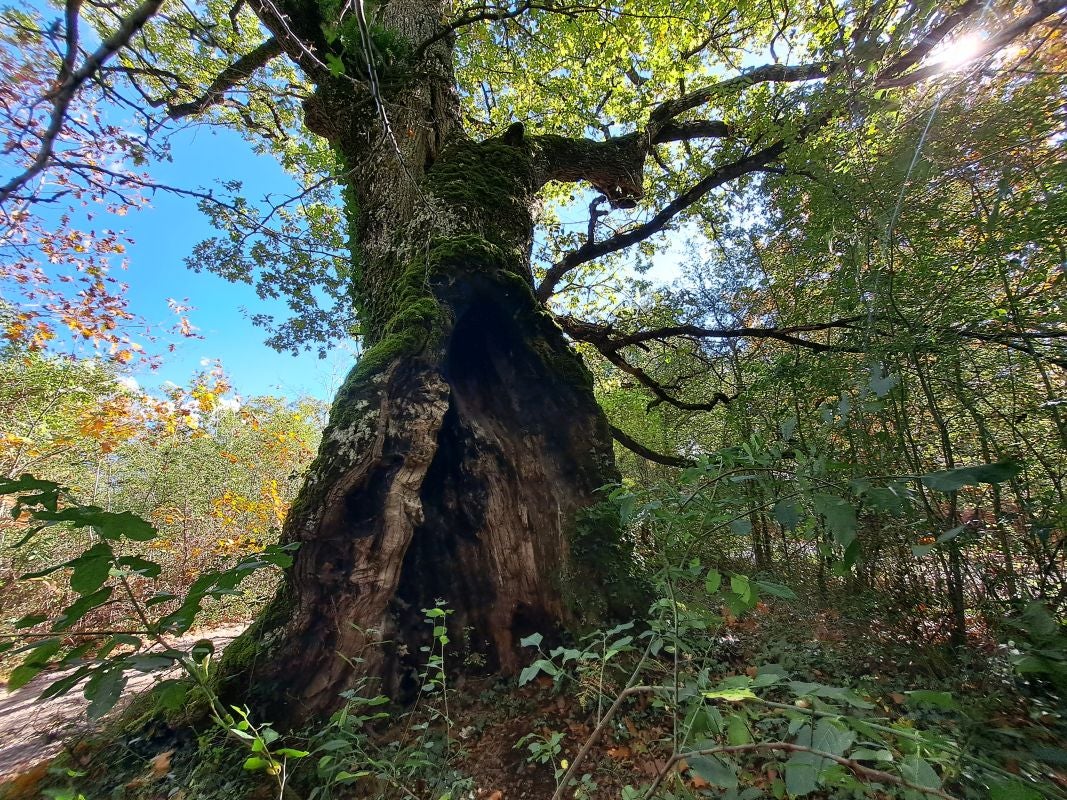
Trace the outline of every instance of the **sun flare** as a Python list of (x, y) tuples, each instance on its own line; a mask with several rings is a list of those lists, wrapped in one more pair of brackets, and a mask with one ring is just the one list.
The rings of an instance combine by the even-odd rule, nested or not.
[(932, 54), (932, 63), (942, 66), (946, 71), (956, 69), (966, 64), (978, 56), (984, 43), (984, 38), (975, 32), (946, 43), (934, 50)]

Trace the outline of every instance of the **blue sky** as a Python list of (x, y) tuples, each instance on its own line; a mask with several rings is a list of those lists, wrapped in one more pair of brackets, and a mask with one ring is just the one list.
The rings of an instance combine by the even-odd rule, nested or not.
[[(195, 273), (183, 263), (197, 243), (217, 233), (197, 207), (194, 199), (161, 192), (152, 198), (150, 207), (124, 217), (122, 226), (134, 243), (128, 250), (130, 269), (119, 277), (129, 283), (130, 309), (164, 330), (176, 321), (166, 302), (169, 297), (194, 307), (188, 316), (203, 339), (168, 337), (148, 349), (163, 352), (163, 365), (157, 370), (137, 369), (131, 374), (148, 390), (167, 380), (182, 384), (207, 361), (220, 360), (236, 390), (244, 396), (271, 394), (293, 398), (309, 395), (328, 401), (354, 360), (352, 349), (339, 349), (323, 360), (312, 352), (296, 357), (274, 351), (264, 344), (265, 332), (252, 324), (246, 313), (275, 310), (284, 315), (284, 302), (260, 300), (251, 286), (232, 283), (207, 272)], [(257, 156), (248, 144), (232, 131), (201, 125), (181, 130), (173, 139), (174, 162), (150, 165), (152, 178), (162, 184), (191, 189), (211, 189), (219, 179), (240, 179), (250, 200), (293, 190), (294, 182), (270, 156)], [(164, 352), (171, 341), (177, 347), (173, 353)]]

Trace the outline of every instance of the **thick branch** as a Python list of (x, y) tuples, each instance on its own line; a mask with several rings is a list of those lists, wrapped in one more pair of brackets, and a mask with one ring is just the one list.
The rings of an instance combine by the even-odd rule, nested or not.
[(167, 116), (175, 120), (200, 113), (223, 100), (226, 92), (252, 76), (254, 72), (282, 53), (283, 49), (279, 41), (272, 37), (222, 70), (201, 96), (191, 101), (174, 105), (168, 107)]
[(796, 334), (841, 329), (855, 330), (866, 317), (850, 317), (829, 322), (783, 327), (761, 327), (709, 328), (687, 324), (617, 335), (609, 328), (604, 327), (603, 343), (614, 348), (620, 348), (650, 341), (661, 341), (674, 337), (684, 337), (696, 339), (734, 339), (743, 338), (772, 339), (799, 346), (818, 352), (862, 352), (860, 349), (826, 344), (803, 338)]
[(663, 454), (646, 447), (615, 426), (610, 426), (612, 437), (621, 445), (635, 454), (653, 462), (672, 467), (686, 467), (697, 463), (691, 460), (680, 457)]
[(566, 256), (548, 269), (537, 290), (537, 296), (543, 303), (550, 298), (559, 282), (566, 273), (582, 264), (623, 249), (646, 239), (663, 230), (677, 214), (697, 202), (712, 190), (766, 165), (778, 158), (786, 150), (786, 142), (782, 140), (739, 160), (717, 168), (665, 206), (647, 222), (598, 242), (588, 242)]
[[(97, 73), (100, 69), (114, 54), (127, 45), (132, 38), (161, 7), (163, 0), (146, 0), (122, 21), (117, 29), (89, 56), (78, 70), (71, 72), (49, 96), (52, 106), (49, 124), (41, 138), (38, 153), (29, 167), (0, 188), (0, 204), (4, 203), (16, 192), (43, 171), (51, 160), (57, 139), (64, 125), (70, 104), (83, 84)], [(63, 64), (74, 62), (68, 53)], [(72, 44), (70, 35), (68, 30), (68, 47)], [(73, 45), (76, 46), (76, 36)]]
[(248, 0), (247, 4), (281, 46), (288, 57), (301, 66), (311, 79), (317, 82), (325, 79), (331, 74), (323, 59), (327, 46), (323, 30), (324, 21), (319, 5), (311, 0)]
[(721, 138), (729, 136), (731, 132), (730, 128), (725, 122), (714, 120), (697, 120), (682, 122), (670, 122), (656, 127), (655, 135), (651, 137), (651, 144), (657, 144), (675, 141), (685, 141), (700, 138)]
[[(1031, 10), (998, 33), (982, 41), (970, 60), (975, 61), (999, 50), (1016, 38), (1053, 15), (1067, 8), (1067, 0), (1047, 0), (1043, 2), (1039, 1), (1033, 3)], [(946, 67), (938, 62), (897, 77), (883, 77), (875, 83), (878, 88), (896, 88), (910, 86), (943, 73)]]
[(739, 91), (758, 83), (771, 82), (798, 82), (823, 79), (830, 75), (836, 66), (828, 63), (814, 63), (797, 65), (770, 64), (757, 67), (734, 77), (688, 93), (678, 98), (660, 104), (650, 115), (650, 133), (655, 137), (657, 124), (662, 124), (688, 110), (701, 106), (726, 93)]
[(889, 79), (899, 75), (920, 62), (957, 27), (986, 4), (981, 0), (967, 0), (961, 6), (951, 13), (940, 23), (929, 30), (918, 44), (909, 51), (897, 59), (880, 73), (879, 79)]
[(643, 167), (648, 148), (647, 136), (640, 132), (601, 141), (553, 135), (543, 135), (528, 138), (537, 174), (537, 182), (541, 185), (551, 180), (566, 182), (587, 181), (604, 194), (615, 208), (632, 208), (643, 195)]

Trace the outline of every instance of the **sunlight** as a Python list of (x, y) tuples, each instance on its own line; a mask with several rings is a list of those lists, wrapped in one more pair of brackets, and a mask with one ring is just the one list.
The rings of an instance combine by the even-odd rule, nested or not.
[(941, 65), (946, 72), (959, 68), (978, 56), (984, 43), (984, 38), (976, 33), (971, 33), (954, 40), (944, 43), (933, 51), (931, 55), (933, 64)]

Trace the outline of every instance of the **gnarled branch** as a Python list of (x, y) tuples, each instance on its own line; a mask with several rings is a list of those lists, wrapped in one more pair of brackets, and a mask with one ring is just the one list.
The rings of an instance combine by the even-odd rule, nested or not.
[(240, 83), (249, 79), (255, 72), (284, 51), (278, 39), (272, 37), (222, 70), (219, 74), (209, 85), (205, 92), (192, 101), (168, 106), (167, 116), (175, 120), (200, 113), (223, 100), (226, 92)]
[(782, 140), (741, 159), (717, 168), (666, 205), (647, 222), (598, 242), (588, 242), (565, 256), (547, 270), (535, 293), (543, 303), (550, 298), (559, 282), (568, 272), (580, 265), (638, 243), (664, 230), (675, 216), (701, 199), (714, 189), (769, 164), (779, 157), (786, 149), (786, 142)]

